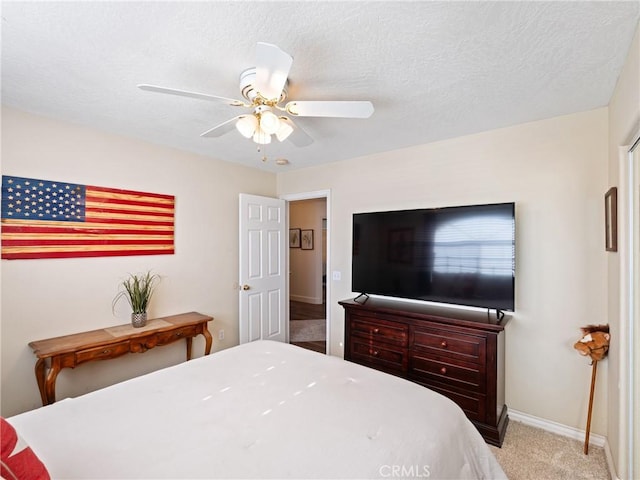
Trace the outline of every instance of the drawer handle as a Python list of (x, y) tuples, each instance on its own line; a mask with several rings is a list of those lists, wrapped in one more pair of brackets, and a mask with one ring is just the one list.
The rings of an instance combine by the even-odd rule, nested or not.
[(107, 355), (111, 353), (111, 350), (110, 349), (106, 349), (102, 351), (102, 353), (103, 355)]
[(373, 328), (372, 332), (375, 334), (378, 334), (380, 330), (378, 329), (380, 328)]
[(447, 348), (448, 346), (447, 342), (445, 341), (447, 340), (443, 340), (440, 344), (442, 348)]
[(373, 351), (373, 356), (377, 356), (379, 355), (379, 351)]
[(175, 336), (180, 337), (184, 334), (181, 332), (177, 332), (175, 335)]
[(440, 373), (444, 375), (448, 372), (447, 371), (446, 367), (442, 367), (440, 370)]

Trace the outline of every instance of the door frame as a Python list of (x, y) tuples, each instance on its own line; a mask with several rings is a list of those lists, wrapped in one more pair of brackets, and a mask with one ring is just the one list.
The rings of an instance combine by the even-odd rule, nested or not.
[(629, 196), (630, 204), (631, 223), (633, 227), (630, 239), (631, 267), (633, 272), (631, 277), (632, 281), (632, 288), (630, 292), (631, 315), (628, 323), (629, 347), (629, 374), (628, 379), (630, 386), (629, 391), (630, 415), (629, 422), (631, 428), (629, 434), (629, 452), (631, 457), (629, 461), (629, 478), (637, 478), (640, 473), (640, 460), (638, 450), (640, 434), (638, 423), (640, 419), (640, 389), (639, 385), (640, 377), (640, 358), (637, 353), (640, 346), (640, 333), (637, 328), (640, 320), (640, 286), (638, 281), (640, 277), (638, 252), (637, 248), (640, 242), (638, 219), (640, 215), (640, 199), (638, 195), (638, 185), (640, 181), (640, 131), (635, 135), (635, 141), (629, 150), (629, 161), (632, 166), (634, 174), (630, 176), (633, 180), (629, 182), (629, 187), (633, 186)]
[[(278, 198), (285, 200), (286, 204), (285, 208), (286, 212), (286, 232), (290, 228), (289, 221), (289, 203), (295, 201), (324, 198), (326, 201), (327, 236), (326, 249), (326, 273), (327, 277), (326, 282), (326, 297), (325, 304), (326, 326), (326, 354), (331, 355), (331, 311), (330, 307), (331, 291), (331, 280), (330, 276), (331, 270), (331, 190), (321, 190), (291, 194), (281, 194)], [(289, 301), (290, 295), (289, 275), (286, 276), (286, 289), (287, 301)], [(286, 262), (286, 269), (289, 270), (290, 266), (289, 251), (287, 247)]]
[(640, 414), (638, 403), (634, 389), (635, 383), (640, 373), (634, 338), (637, 334), (635, 330), (638, 321), (635, 303), (640, 299), (634, 298), (638, 287), (633, 283), (639, 274), (635, 270), (634, 236), (638, 234), (638, 208), (634, 200), (634, 183), (640, 164), (634, 160), (633, 150), (634, 144), (638, 149), (637, 143), (640, 138), (640, 129), (632, 137), (632, 143), (619, 148), (619, 196), (618, 207), (619, 233), (618, 237), (619, 271), (619, 295), (618, 299), (619, 317), (619, 331), (621, 338), (618, 344), (620, 352), (619, 361), (619, 378), (615, 379), (619, 393), (618, 402), (618, 461), (613, 464), (617, 466), (617, 474), (632, 478), (638, 475), (638, 454), (634, 451), (637, 449), (638, 427), (633, 424)]

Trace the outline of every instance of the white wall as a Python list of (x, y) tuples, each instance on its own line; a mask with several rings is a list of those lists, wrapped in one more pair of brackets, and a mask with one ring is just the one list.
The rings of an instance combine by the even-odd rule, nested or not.
[[(607, 183), (607, 109), (591, 111), (336, 163), (277, 175), (279, 195), (331, 189), (331, 269), (341, 271), (343, 280), (332, 282), (328, 304), (331, 314), (331, 352), (338, 355), (343, 352), (344, 314), (337, 301), (351, 297), (351, 220), (354, 212), (516, 201), (517, 218), (516, 313), (506, 329), (506, 400), (510, 408), (576, 428), (585, 429), (591, 370), (588, 361), (573, 349), (572, 344), (581, 337), (580, 326), (607, 321), (607, 293), (603, 198)], [(606, 360), (599, 370), (592, 426), (592, 433), (606, 434), (607, 390)]]
[[(507, 403), (511, 408), (577, 428), (585, 428), (590, 366), (572, 348), (582, 325), (607, 321), (607, 259), (604, 248), (602, 195), (607, 187), (607, 109), (561, 117), (308, 169), (278, 174), (278, 195), (330, 189), (332, 198), (332, 270), (342, 271), (342, 281), (333, 281), (329, 305), (332, 315), (331, 352), (341, 355), (344, 316), (336, 301), (350, 296), (351, 213), (363, 211), (515, 201), (517, 205), (517, 312), (507, 328)], [(32, 340), (127, 322), (127, 318), (113, 318), (110, 304), (119, 280), (128, 272), (152, 269), (164, 277), (152, 304), (151, 315), (158, 316), (194, 310), (215, 316), (212, 332), (224, 327), (227, 339), (213, 342), (215, 349), (237, 344), (237, 294), (233, 287), (237, 277), (237, 193), (244, 192), (265, 195), (276, 194), (274, 175), (99, 132), (3, 108), (2, 129), (2, 173), (176, 195), (176, 255), (162, 256), (52, 260), (2, 261), (2, 415), (11, 415), (40, 405), (33, 369), (35, 359), (26, 344)], [(103, 363), (98, 362), (62, 372), (58, 380), (58, 398), (80, 394), (184, 359), (183, 345), (173, 345)], [(607, 389), (607, 360), (599, 370), (592, 432), (606, 435)], [(193, 342), (196, 354), (202, 351), (203, 341)]]
[(322, 219), (326, 217), (326, 199), (322, 198), (296, 201), (289, 203), (289, 220), (290, 228), (298, 228), (302, 230), (314, 230), (314, 250), (304, 250), (300, 248), (290, 248), (290, 290), (289, 294), (291, 300), (315, 304), (323, 304), (322, 291), (322, 278), (323, 272), (322, 267), (323, 257), (322, 240)]
[[(629, 353), (626, 348), (628, 329), (626, 319), (622, 317), (621, 303), (626, 303), (625, 295), (620, 281), (621, 275), (625, 276), (624, 266), (628, 257), (624, 256), (625, 240), (624, 232), (626, 212), (625, 201), (627, 174), (621, 155), (640, 132), (640, 23), (629, 51), (624, 68), (619, 78), (609, 105), (609, 130), (608, 181), (610, 186), (617, 186), (619, 191), (619, 228), (620, 252), (608, 254), (608, 316), (612, 333), (609, 355), (610, 372), (608, 388), (609, 399), (608, 426), (607, 436), (616, 466), (617, 474), (620, 478), (628, 478), (627, 465), (627, 451), (629, 447), (627, 440), (627, 429), (633, 420), (628, 417), (627, 402), (628, 388)], [(636, 412), (640, 412), (640, 399), (636, 399)], [(640, 363), (636, 362), (636, 369), (640, 370)], [(640, 474), (640, 466), (634, 474)]]
[[(238, 297), (234, 285), (238, 276), (238, 193), (275, 196), (275, 175), (244, 167), (104, 133), (32, 115), (3, 107), (2, 114), (2, 174), (176, 195), (175, 255), (2, 261), (1, 354), (2, 415), (9, 416), (41, 405), (33, 370), (35, 357), (27, 345), (29, 341), (121, 324), (129, 321), (127, 312), (115, 318), (111, 310), (111, 301), (117, 291), (119, 281), (129, 273), (151, 269), (162, 276), (149, 311), (151, 317), (196, 311), (216, 317), (210, 328), (214, 336), (214, 351), (238, 344)], [(85, 364), (74, 370), (66, 369), (58, 376), (57, 397), (73, 396), (184, 360), (185, 346), (181, 343), (151, 350), (142, 355), (128, 355), (115, 360)], [(194, 356), (202, 355), (204, 343), (200, 337), (194, 341)], [(220, 342), (217, 335), (219, 329), (225, 329), (225, 340)]]

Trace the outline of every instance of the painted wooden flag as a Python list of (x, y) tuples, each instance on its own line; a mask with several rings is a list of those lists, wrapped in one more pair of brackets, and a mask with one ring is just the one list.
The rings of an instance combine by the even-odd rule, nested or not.
[(7, 176), (2, 176), (1, 238), (2, 259), (25, 259), (168, 254), (174, 254), (174, 196), (82, 185), (62, 182)]

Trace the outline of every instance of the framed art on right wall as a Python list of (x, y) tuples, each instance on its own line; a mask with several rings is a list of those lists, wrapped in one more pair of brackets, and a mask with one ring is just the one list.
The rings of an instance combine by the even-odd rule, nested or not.
[(605, 245), (606, 251), (613, 252), (617, 252), (617, 187), (612, 187), (605, 193)]

